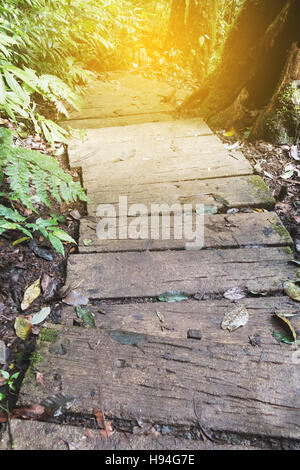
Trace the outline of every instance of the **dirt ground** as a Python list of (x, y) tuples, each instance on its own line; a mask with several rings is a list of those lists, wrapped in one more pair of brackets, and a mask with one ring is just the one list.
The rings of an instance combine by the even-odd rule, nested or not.
[[(42, 287), (42, 293), (31, 305), (26, 312), (26, 316), (30, 316), (47, 305), (52, 309), (48, 319), (54, 323), (59, 323), (62, 309), (61, 299), (58, 293), (60, 288), (64, 285), (67, 259), (69, 254), (77, 251), (77, 245), (70, 243), (65, 243), (65, 257), (57, 253), (48, 241), (35, 232), (33, 240), (29, 240), (13, 246), (14, 241), (20, 238), (20, 234), (14, 230), (2, 234), (0, 238), (0, 339), (5, 343), (7, 351), (7, 361), (1, 368), (11, 374), (20, 373), (15, 385), (16, 391), (9, 390), (2, 377), (0, 377), (0, 392), (9, 397), (9, 407), (12, 408), (17, 399), (17, 393), (24, 374), (28, 366), (28, 359), (34, 347), (35, 341), (40, 329), (39, 325), (35, 326), (25, 342), (16, 335), (14, 326), (15, 320), (21, 311), (20, 306), (23, 299), (25, 289), (40, 278)], [(36, 207), (40, 216), (46, 219), (55, 214), (60, 217), (59, 227), (76, 240), (78, 239), (79, 225), (79, 218), (85, 214), (85, 204), (80, 202), (67, 206), (64, 202), (60, 205), (53, 199), (51, 209), (44, 206)], [(49, 145), (40, 139), (37, 144), (33, 135), (19, 140), (16, 143), (27, 148), (36, 149), (45, 153), (51, 153)], [(75, 170), (69, 170), (66, 146), (64, 152), (58, 159), (63, 169), (71, 174), (75, 180), (81, 177)], [(31, 216), (27, 209), (17, 202), (16, 206), (22, 215)], [(7, 120), (4, 127), (13, 127)], [(1, 203), (6, 204), (5, 198), (1, 198)], [(6, 399), (0, 404), (5, 405)]]
[(300, 146), (294, 146), (294, 150), (289, 146), (277, 146), (267, 142), (263, 141), (252, 142), (244, 137), (243, 132), (237, 132), (231, 137), (224, 136), (224, 131), (215, 131), (227, 146), (239, 145), (238, 149), (241, 151), (254, 167), (255, 173), (262, 177), (271, 190), (276, 202), (275, 210), (294, 240), (294, 253), (295, 259), (300, 259)]

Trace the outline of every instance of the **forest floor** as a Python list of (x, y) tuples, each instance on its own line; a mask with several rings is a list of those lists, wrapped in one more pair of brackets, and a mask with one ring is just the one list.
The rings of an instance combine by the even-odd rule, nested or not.
[[(1, 238), (0, 243), (1, 260), (0, 265), (1, 292), (0, 303), (0, 331), (9, 353), (4, 370), (21, 373), (17, 387), (17, 391), (29, 363), (29, 357), (35, 346), (36, 339), (41, 329), (37, 327), (33, 331), (33, 335), (25, 342), (17, 337), (14, 328), (14, 322), (26, 288), (40, 276), (43, 282), (43, 293), (32, 306), (30, 314), (39, 310), (42, 306), (49, 305), (52, 310), (49, 320), (54, 324), (60, 324), (63, 307), (62, 298), (67, 292), (60, 291), (66, 280), (66, 263), (70, 254), (74, 255), (78, 248), (70, 244), (66, 244), (66, 259), (54, 252), (41, 237), (36, 240), (37, 247), (45, 250), (52, 257), (51, 261), (44, 259), (42, 252), (26, 244), (12, 246), (15, 234)], [(298, 257), (300, 240), (299, 227), (299, 186), (297, 178), (299, 174), (299, 166), (290, 149), (274, 146), (264, 142), (250, 143), (239, 134), (225, 136), (225, 130), (219, 133), (220, 138), (229, 145), (229, 154), (231, 146), (235, 146), (234, 151), (242, 152), (254, 167), (256, 174), (261, 175), (271, 189), (276, 200), (275, 210), (292, 235), (294, 242), (294, 259)], [(46, 216), (51, 212), (64, 216), (61, 227), (77, 240), (79, 240), (79, 221), (87, 212), (83, 204), (76, 204), (71, 207), (54, 206), (51, 211), (40, 214)], [(163, 92), (157, 104), (160, 109), (158, 113), (158, 120), (166, 121), (161, 115), (169, 112), (195, 85), (191, 79), (185, 89), (177, 93)], [(95, 118), (95, 128), (102, 127), (100, 120), (119, 120), (120, 126), (135, 124), (134, 112), (129, 118), (122, 115), (122, 104), (117, 100), (115, 110), (110, 110), (110, 115), (88, 116), (89, 124)], [(144, 117), (156, 107), (151, 97), (154, 91), (146, 87), (145, 92), (145, 101), (142, 105)], [(90, 446), (95, 448), (95, 437), (87, 436), (86, 431), (81, 436), (75, 447), (79, 447), (83, 437), (91, 441)], [(135, 103), (135, 96), (129, 96), (130, 106), (136, 108), (142, 106), (138, 98)], [(74, 166), (69, 170), (76, 179), (80, 176), (80, 170)], [(116, 97), (120, 81), (112, 76), (109, 81), (114, 83)], [(69, 123), (73, 128), (80, 122), (74, 114)], [(66, 153), (59, 158), (64, 168), (68, 167)], [(17, 395), (11, 394), (10, 408), (14, 407), (17, 400)], [(248, 210), (258, 214), (266, 210), (262, 207), (254, 208)], [(152, 429), (151, 434), (162, 436), (161, 430)], [(140, 445), (145, 448), (153, 442), (147, 443), (147, 437)], [(31, 148), (33, 139), (21, 143)], [(130, 303), (135, 296), (128, 297), (125, 303)], [(0, 387), (0, 391), (7, 393), (7, 389)], [(124, 107), (128, 107), (129, 103), (125, 100)], [(105, 308), (111, 303), (104, 302)], [(168, 84), (174, 83), (171, 77)], [(33, 424), (37, 429), (40, 424)], [(229, 210), (235, 209), (233, 204)], [(246, 212), (244, 208), (238, 212)], [(94, 424), (98, 417), (94, 417)], [(178, 442), (178, 446), (183, 444)]]
[(226, 137), (223, 131), (216, 130), (217, 134), (227, 146), (236, 146), (243, 154), (253, 166), (255, 173), (259, 175), (266, 183), (272, 192), (272, 194), (276, 201), (275, 210), (278, 215), (289, 232), (294, 241), (294, 251), (296, 259), (300, 259), (300, 146), (295, 146), (294, 149), (288, 145), (275, 145), (264, 141), (252, 142), (244, 138), (243, 131), (236, 132), (234, 136)]

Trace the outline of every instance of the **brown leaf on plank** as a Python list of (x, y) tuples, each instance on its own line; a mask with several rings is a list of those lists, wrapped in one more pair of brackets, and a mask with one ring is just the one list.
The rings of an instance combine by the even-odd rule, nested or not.
[(294, 328), (288, 318), (282, 315), (275, 313), (274, 316), (278, 319), (279, 319), (281, 323), (288, 331), (291, 336), (296, 343), (297, 339), (297, 336)]
[(248, 293), (248, 290), (246, 286), (236, 286), (238, 287), (234, 287), (228, 290), (224, 293), (224, 296), (226, 299), (234, 301), (235, 300), (239, 300), (246, 297)]

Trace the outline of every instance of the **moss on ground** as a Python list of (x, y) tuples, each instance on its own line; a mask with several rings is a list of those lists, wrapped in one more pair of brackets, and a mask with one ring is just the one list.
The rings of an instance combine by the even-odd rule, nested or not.
[(253, 187), (253, 188), (255, 195), (261, 198), (264, 204), (265, 209), (266, 208), (273, 208), (275, 204), (275, 200), (270, 193), (270, 191), (268, 187), (261, 177), (260, 177), (256, 175), (252, 175), (249, 179), (250, 183)]
[(54, 343), (57, 341), (57, 331), (53, 330), (54, 329), (44, 327), (44, 328), (41, 329), (39, 337), (41, 342), (45, 342)]
[(31, 354), (30, 359), (30, 366), (35, 369), (37, 365), (43, 361), (43, 356), (35, 351)]
[(289, 247), (283, 247), (282, 249), (284, 252), (285, 253), (289, 255), (293, 256), (293, 252), (291, 248)]
[(291, 239), (290, 235), (288, 231), (281, 223), (273, 221), (270, 221), (271, 224), (274, 231), (279, 234), (280, 237), (284, 239), (284, 241), (291, 241)]
[(265, 118), (264, 129), (264, 135), (266, 139), (278, 144), (290, 143), (292, 146), (299, 137), (300, 129), (299, 130), (300, 112), (300, 93), (297, 86), (293, 84), (284, 85), (276, 98), (275, 109)]

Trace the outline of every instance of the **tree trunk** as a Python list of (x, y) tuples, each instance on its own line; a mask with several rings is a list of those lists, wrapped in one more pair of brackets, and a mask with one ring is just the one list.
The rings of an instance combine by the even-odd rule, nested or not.
[(269, 103), (256, 120), (252, 130), (252, 136), (256, 138), (260, 138), (271, 141), (277, 144), (289, 143), (292, 145), (300, 141), (300, 50), (295, 42), (291, 48), (289, 53), (287, 62), (285, 67), (279, 84)]
[[(230, 32), (225, 45), (221, 64), (207, 79), (204, 85), (190, 96), (183, 104), (181, 109), (186, 110), (197, 107), (197, 114), (201, 115), (213, 124), (226, 127), (231, 119), (231, 125), (246, 115), (247, 119), (252, 121), (256, 114), (254, 110), (267, 106), (276, 90), (282, 90), (278, 83), (282, 82), (281, 76), (287, 60), (292, 61), (289, 53), (292, 44), (300, 41), (300, 30), (299, 26), (300, 10), (300, 2), (293, 0), (247, 0), (241, 10), (239, 15)], [(263, 115), (260, 115), (260, 125), (254, 128), (256, 135), (261, 135), (262, 129), (267, 129), (262, 126)], [(293, 74), (297, 75), (297, 68), (295, 64)], [(265, 118), (270, 115), (270, 108), (265, 114)], [(285, 78), (284, 82), (286, 87), (289, 78)], [(294, 61), (298, 60), (298, 56), (294, 54)], [(286, 69), (290, 70), (290, 66), (286, 65)], [(292, 82), (291, 86), (296, 87)]]

